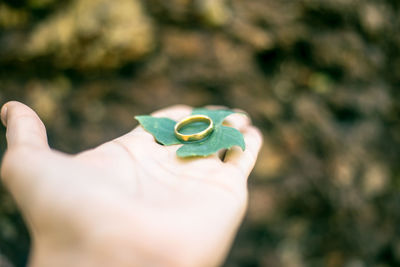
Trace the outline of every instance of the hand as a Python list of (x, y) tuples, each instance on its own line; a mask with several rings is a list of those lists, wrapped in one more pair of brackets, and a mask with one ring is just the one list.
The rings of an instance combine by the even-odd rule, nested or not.
[[(3, 106), (1, 114), (3, 123), (7, 128), (8, 149), (4, 157), (1, 173), (4, 183), (13, 196), (25, 219), (32, 237), (32, 250), (29, 261), (32, 266), (214, 266), (222, 263), (244, 214), (247, 201), (247, 178), (255, 163), (262, 140), (259, 131), (249, 124), (249, 119), (240, 113), (228, 117), (227, 121), (244, 134), (246, 151), (235, 148), (228, 151), (223, 161), (216, 155), (205, 158), (179, 159), (175, 153), (179, 146), (163, 146), (156, 143), (153, 137), (140, 126), (123, 136), (77, 155), (67, 155), (49, 148), (44, 125), (39, 118), (29, 107), (17, 102), (9, 102)], [(154, 113), (153, 116), (166, 117), (178, 120), (191, 114), (191, 108), (187, 106), (174, 106)]]

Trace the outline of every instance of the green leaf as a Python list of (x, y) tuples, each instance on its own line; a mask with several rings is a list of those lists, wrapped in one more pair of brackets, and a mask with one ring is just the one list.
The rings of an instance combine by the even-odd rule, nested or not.
[(137, 119), (144, 129), (153, 135), (158, 142), (164, 145), (172, 145), (181, 144), (181, 141), (176, 138), (174, 134), (174, 127), (176, 122), (168, 118), (159, 118), (146, 115), (141, 116), (135, 116), (135, 119)]
[[(221, 149), (228, 149), (234, 146), (238, 146), (245, 150), (245, 143), (242, 134), (236, 129), (221, 125), (226, 117), (236, 112), (229, 110), (211, 110), (203, 108), (199, 108), (192, 111), (192, 115), (205, 115), (210, 117), (214, 123), (214, 130), (208, 138), (195, 142), (185, 142), (176, 138), (174, 132), (175, 121), (167, 118), (159, 118), (148, 116), (137, 116), (135, 117), (146, 131), (152, 134), (158, 142), (164, 145), (171, 145), (182, 144), (184, 145), (177, 150), (177, 155), (180, 157), (207, 156), (215, 153)], [(208, 125), (202, 122), (196, 122), (188, 125), (181, 129), (180, 132), (187, 134), (197, 133), (205, 129)]]
[(222, 149), (228, 149), (236, 145), (241, 147), (244, 151), (245, 145), (244, 140), (242, 134), (237, 130), (233, 128), (220, 125), (214, 130), (212, 135), (207, 139), (203, 141), (199, 142), (190, 143), (186, 144), (177, 150), (177, 155), (180, 157), (203, 156), (207, 156), (212, 154)]
[(197, 108), (192, 110), (192, 115), (205, 115), (209, 117), (213, 120), (215, 126), (216, 125), (222, 124), (222, 123), (226, 117), (236, 112), (232, 111), (233, 110), (225, 110), (221, 109), (217, 110), (212, 110), (204, 108)]

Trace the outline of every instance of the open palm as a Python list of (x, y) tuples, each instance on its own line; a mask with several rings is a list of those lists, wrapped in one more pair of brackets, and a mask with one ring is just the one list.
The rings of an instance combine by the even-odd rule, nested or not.
[[(32, 110), (17, 102), (8, 102), (2, 113), (7, 129), (8, 150), (5, 156), (2, 168), (3, 181), (13, 195), (27, 222), (33, 238), (32, 265), (47, 266), (216, 266), (223, 260), (245, 211), (247, 196), (246, 180), (254, 165), (261, 142), (261, 136), (255, 128), (249, 125), (249, 120), (243, 115), (231, 115), (226, 121), (237, 128), (244, 134), (246, 145), (245, 153), (235, 148), (228, 151), (222, 161), (218, 155), (201, 158), (181, 159), (176, 156), (177, 146), (163, 146), (155, 142), (154, 138), (139, 126), (127, 134), (90, 150), (74, 155), (68, 155), (52, 150), (48, 147), (44, 125)], [(186, 106), (175, 106), (155, 113), (152, 116), (165, 117), (178, 120), (191, 114), (191, 108)]]

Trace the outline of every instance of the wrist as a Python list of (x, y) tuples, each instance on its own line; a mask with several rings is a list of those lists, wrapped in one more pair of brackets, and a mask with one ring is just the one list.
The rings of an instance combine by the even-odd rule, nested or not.
[(117, 267), (134, 266), (169, 266), (173, 267), (188, 266), (216, 266), (215, 259), (208, 257), (200, 257), (197, 255), (190, 256), (191, 253), (185, 253), (183, 249), (181, 252), (161, 255), (156, 253), (154, 254), (149, 254), (138, 251), (133, 247), (125, 244), (114, 244), (110, 242), (103, 244), (90, 245), (76, 244), (69, 246), (60, 246), (45, 242), (34, 242), (31, 252), (29, 266), (36, 267), (68, 267), (72, 266), (77, 267), (84, 267), (113, 266)]
[[(175, 255), (175, 258), (170, 255), (150, 254), (135, 248), (135, 246), (126, 242), (116, 242), (110, 239), (103, 242), (84, 241), (80, 242), (73, 241), (69, 244), (60, 244), (52, 241), (44, 240), (33, 242), (29, 263), (29, 266), (36, 267), (68, 267), (72, 266), (77, 267), (113, 266), (117, 267), (134, 266), (172, 266), (176, 267), (183, 266), (190, 266), (182, 263), (180, 257), (183, 255)], [(201, 266), (192, 263), (191, 266)]]

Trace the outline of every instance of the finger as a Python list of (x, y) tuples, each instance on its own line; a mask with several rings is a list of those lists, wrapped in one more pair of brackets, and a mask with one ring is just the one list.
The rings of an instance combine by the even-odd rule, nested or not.
[(171, 107), (170, 107), (153, 112), (151, 115), (155, 117), (166, 117), (176, 121), (178, 121), (190, 115), (192, 111), (193, 108), (189, 106), (185, 105), (176, 105)]
[(250, 117), (243, 113), (235, 113), (228, 116), (227, 116), (223, 123), (224, 125), (232, 127), (237, 129), (240, 131), (242, 131), (251, 124), (251, 122)]
[(243, 110), (238, 108), (236, 108), (232, 109), (226, 106), (220, 105), (209, 105), (205, 106), (206, 109), (215, 110), (223, 109), (224, 110), (232, 110), (238, 113), (242, 113), (246, 114), (248, 113)]
[[(245, 111), (244, 111), (240, 109), (231, 109), (237, 113), (232, 114), (227, 117), (226, 118), (223, 123), (224, 125), (229, 126), (235, 128), (239, 130), (243, 130), (246, 127), (251, 124), (251, 122), (250, 118)], [(229, 109), (228, 107), (220, 105), (209, 105), (204, 108), (215, 110), (221, 109), (225, 110)]]
[(44, 169), (48, 166), (55, 166), (50, 164), (48, 159), (52, 157), (53, 154), (48, 146), (46, 132), (45, 128), (42, 122), (33, 110), (21, 103), (13, 101), (7, 103), (2, 107), (1, 114), (2, 122), (7, 128), (7, 137), (8, 149), (3, 158), (1, 169), (1, 177), (4, 184), (12, 195), (23, 212), (26, 211), (26, 207), (32, 203), (32, 197), (36, 192), (42, 178)]
[(262, 136), (260, 132), (256, 127), (250, 126), (243, 132), (246, 148), (244, 152), (240, 148), (236, 147), (231, 148), (226, 154), (225, 159), (226, 164), (229, 164), (240, 170), (247, 178), (254, 166), (260, 149), (262, 144)]
[(215, 110), (222, 109), (230, 109), (226, 106), (220, 105), (208, 105), (204, 107), (207, 109)]
[[(251, 122), (250, 118), (245, 111), (244, 111), (240, 109), (233, 109), (236, 113), (227, 116), (223, 122), (223, 125), (232, 127), (237, 129), (240, 131), (244, 130), (244, 128), (251, 124)], [(228, 107), (220, 105), (208, 105), (204, 107), (208, 109), (215, 110), (221, 109), (225, 110), (229, 109)], [(218, 151), (217, 156), (221, 161), (225, 161), (224, 160), (227, 151), (228, 150), (225, 149)]]
[(45, 127), (43, 123), (38, 116), (32, 109), (25, 105), (21, 103), (15, 101), (11, 101), (4, 105), (1, 111), (1, 116), (3, 123), (7, 128), (6, 136), (7, 138), (8, 149), (14, 149), (20, 147), (34, 147), (40, 149), (49, 149), (47, 140), (47, 136)]

